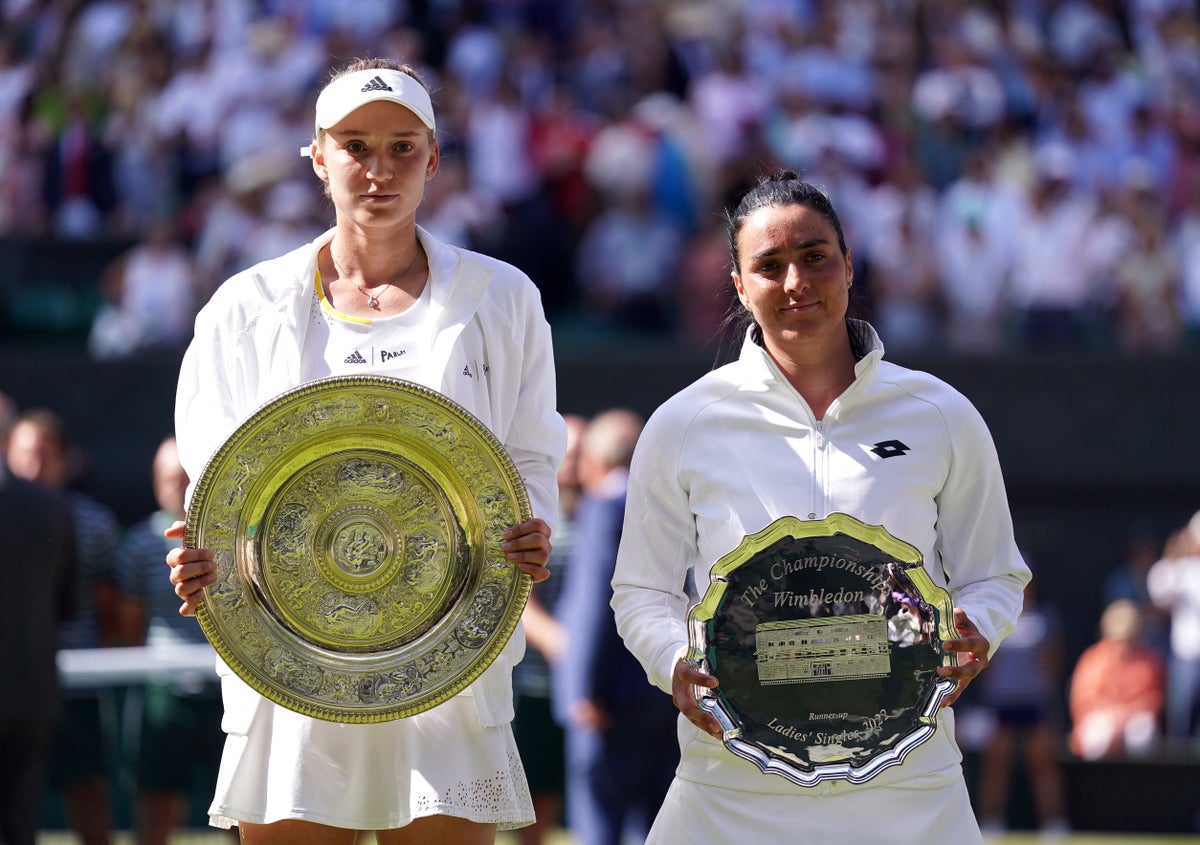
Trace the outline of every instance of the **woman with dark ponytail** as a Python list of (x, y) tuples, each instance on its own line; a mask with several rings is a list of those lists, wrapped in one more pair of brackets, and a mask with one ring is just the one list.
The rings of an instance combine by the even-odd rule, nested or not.
[[(823, 190), (785, 170), (768, 176), (745, 194), (727, 218), (732, 280), (741, 307), (744, 341), (738, 359), (709, 373), (664, 403), (646, 424), (631, 466), (626, 520), (613, 585), (617, 628), (653, 683), (672, 696), (680, 712), (681, 765), (648, 839), (652, 843), (786, 842), (827, 843), (982, 843), (967, 792), (950, 707), (1016, 623), (1029, 571), (1016, 546), (998, 459), (985, 422), (966, 398), (939, 379), (883, 361), (883, 346), (871, 325), (850, 315), (854, 267), (836, 210)], [(884, 531), (919, 551), (926, 575), (951, 598), (956, 636), (942, 637), (941, 648), (957, 656), (935, 670), (950, 680), (932, 736), (863, 784), (833, 777), (806, 787), (764, 771), (724, 747), (719, 721), (696, 702), (695, 688), (716, 688), (720, 679), (687, 662), (689, 598), (683, 588), (689, 568), (702, 586), (711, 567), (749, 538), (786, 516), (808, 524), (846, 516)]]

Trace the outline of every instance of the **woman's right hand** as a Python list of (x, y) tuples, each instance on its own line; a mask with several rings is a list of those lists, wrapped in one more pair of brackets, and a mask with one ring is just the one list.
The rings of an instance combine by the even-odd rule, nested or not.
[(672, 678), (672, 696), (674, 704), (693, 725), (717, 739), (721, 741), (723, 734), (717, 718), (697, 704), (693, 687), (699, 686), (711, 689), (718, 685), (718, 679), (714, 676), (701, 671), (692, 666), (681, 657), (675, 665)]
[[(184, 602), (179, 609), (179, 613), (184, 616), (194, 616), (198, 605), (203, 599), (202, 589), (217, 582), (216, 565), (209, 550), (181, 547), (170, 549), (166, 557), (166, 562), (170, 568), (169, 578), (176, 594)], [(167, 539), (184, 540), (187, 524), (177, 521), (163, 533)]]

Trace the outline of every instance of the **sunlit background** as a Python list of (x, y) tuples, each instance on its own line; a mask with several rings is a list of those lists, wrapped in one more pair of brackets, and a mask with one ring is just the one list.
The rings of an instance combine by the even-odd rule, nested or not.
[[(153, 511), (148, 465), (159, 439), (170, 431), (177, 365), (196, 311), (231, 273), (308, 241), (332, 224), (332, 211), (299, 148), (311, 139), (314, 96), (332, 68), (358, 56), (378, 55), (414, 64), (433, 88), (443, 157), (419, 218), (437, 237), (512, 261), (536, 282), (555, 334), (561, 410), (589, 414), (620, 404), (646, 412), (730, 352), (721, 323), (731, 300), (722, 212), (758, 174), (784, 166), (825, 187), (841, 214), (864, 307), (894, 360), (937, 373), (970, 396), (993, 429), (1008, 483), (1017, 533), (1037, 575), (1037, 611), (1009, 653), (1029, 663), (996, 673), (1023, 683), (974, 687), (957, 710), (973, 798), (1002, 782), (1000, 825), (1029, 833), (1048, 823), (1042, 800), (1056, 772), (1068, 827), (1127, 842), (1200, 830), (1200, 752), (1194, 728), (1173, 729), (1162, 710), (1144, 747), (1090, 759), (1072, 744), (1071, 677), (1113, 599), (1130, 598), (1144, 615), (1144, 640), (1171, 670), (1171, 614), (1148, 601), (1144, 575), (1200, 506), (1200, 96), (1200, 15), (1195, 0), (411, 0), (0, 0), (0, 390), (21, 410), (47, 406), (68, 421), (78, 447), (74, 485), (108, 506), (124, 529)], [(109, 735), (97, 738), (110, 765), (113, 818), (126, 831), (131, 819), (131, 738), (125, 709), (136, 687), (107, 688)], [(1016, 741), (1010, 770), (983, 783), (1000, 747), (997, 712), (1035, 707), (1050, 735), (1049, 754)], [(46, 843), (69, 841), (60, 801), (51, 793), (45, 811)], [(206, 796), (197, 786), (186, 826), (203, 828)]]

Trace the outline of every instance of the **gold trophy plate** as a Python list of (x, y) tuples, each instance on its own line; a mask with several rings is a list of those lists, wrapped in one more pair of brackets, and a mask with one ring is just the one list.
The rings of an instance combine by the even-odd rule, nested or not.
[(468, 411), (440, 393), (405, 380), (381, 376), (337, 376), (317, 380), (283, 393), (250, 415), (211, 457), (195, 487), (187, 522), (186, 545), (211, 550), (219, 576), (196, 611), (203, 632), (233, 671), (267, 699), (298, 712), (330, 721), (360, 723), (385, 721), (421, 713), (461, 692), (493, 662), (516, 629), (531, 582), (502, 552), (503, 531), (532, 517), (523, 481), (502, 444)]

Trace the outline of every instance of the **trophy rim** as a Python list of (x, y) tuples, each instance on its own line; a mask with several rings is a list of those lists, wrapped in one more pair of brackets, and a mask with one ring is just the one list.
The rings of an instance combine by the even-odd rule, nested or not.
[[(417, 715), (457, 695), (491, 666), (516, 630), (530, 590), (531, 578), (503, 556), (503, 531), (533, 517), (528, 492), (512, 458), (494, 434), (471, 412), (436, 390), (393, 376), (367, 374), (325, 377), (291, 388), (260, 406), (233, 431), (209, 459), (194, 488), (186, 521), (185, 546), (209, 548), (217, 561), (218, 583), (207, 588), (195, 615), (214, 649), (235, 674), (266, 699), (307, 716), (343, 723), (373, 723)], [(422, 509), (435, 511), (444, 524), (445, 544), (434, 544), (437, 585), (420, 618), (402, 620), (412, 631), (378, 643), (320, 632), (322, 620), (306, 606), (280, 611), (287, 604), (271, 600), (275, 562), (265, 550), (281, 496), (297, 478), (345, 455), (357, 455), (420, 476)], [(357, 590), (368, 605), (378, 598), (378, 607), (403, 607), (404, 585), (399, 583), (401, 536), (375, 586)], [(383, 536), (410, 528), (403, 516), (372, 504), (342, 509), (372, 512), (358, 521), (370, 520)], [(366, 414), (383, 407), (396, 415), (414, 414), (437, 421), (442, 437), (422, 426), (366, 423)], [(228, 505), (231, 474), (238, 474), (245, 497)], [(348, 409), (346, 419), (320, 419), (316, 407)], [(317, 557), (316, 529), (303, 534), (311, 557)], [(282, 430), (284, 443), (261, 446)], [(259, 465), (260, 451), (272, 455)], [(246, 523), (248, 512), (259, 521)]]

